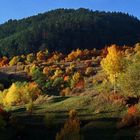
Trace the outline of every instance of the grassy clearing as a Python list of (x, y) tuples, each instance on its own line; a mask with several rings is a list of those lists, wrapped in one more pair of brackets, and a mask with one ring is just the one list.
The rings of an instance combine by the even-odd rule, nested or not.
[[(118, 118), (122, 116), (125, 112), (126, 111), (126, 107), (117, 103), (112, 103), (108, 101), (105, 100), (100, 94), (96, 95), (97, 94), (91, 96), (87, 95), (88, 96), (81, 96), (63, 97), (56, 97), (51, 100), (48, 102), (41, 105), (38, 105), (34, 106), (33, 113), (35, 115), (45, 115), (45, 113), (53, 113), (59, 115), (67, 115), (69, 110), (74, 109), (76, 109), (78, 112), (79, 117), (83, 120), (103, 118), (118, 117)], [(18, 115), (23, 115), (27, 113), (24, 107), (15, 107), (11, 109), (13, 110), (13, 114)]]
[[(25, 130), (25, 127), (22, 131), (30, 137), (32, 137), (32, 134), (37, 132), (40, 136), (39, 137), (36, 133), (35, 135), (35, 139), (40, 138), (38, 137), (45, 138), (49, 138), (49, 140), (54, 140), (55, 138), (56, 133), (63, 127), (63, 123), (68, 119), (68, 114), (69, 110), (74, 109), (78, 110), (78, 115), (81, 121), (81, 132), (84, 137), (84, 139), (88, 140), (89, 139), (93, 139), (98, 140), (102, 138), (106, 140), (116, 140), (119, 138), (126, 137), (126, 138), (134, 136), (134, 130), (136, 133), (136, 131), (133, 127), (132, 131), (131, 129), (117, 130), (116, 127), (116, 122), (117, 124), (119, 118), (123, 116), (126, 112), (126, 107), (117, 103), (112, 103), (104, 99), (102, 94), (94, 94), (90, 95), (84, 96), (60, 97), (56, 97), (52, 99), (48, 102), (41, 105), (37, 105), (34, 107), (33, 114), (29, 116), (25, 108), (26, 107), (16, 107), (12, 108), (12, 113), (17, 119), (18, 125), (22, 126), (22, 125), (27, 127)], [(45, 125), (44, 120), (45, 114), (47, 119), (49, 119), (48, 124), (53, 126), (52, 130), (51, 127), (49, 129), (45, 127)], [(42, 131), (39, 130), (42, 128)], [(124, 131), (123, 135), (122, 131)], [(130, 131), (132, 132), (130, 135)], [(44, 137), (44, 133), (46, 134)], [(51, 123), (53, 120), (52, 125)]]
[[(108, 101), (104, 99), (102, 94), (95, 94), (91, 95), (83, 96), (61, 97), (56, 97), (51, 99), (50, 101), (43, 104), (34, 106), (33, 114), (29, 115), (25, 107), (15, 107), (11, 108), (11, 112), (13, 117), (15, 118), (16, 122), (14, 127), (17, 128), (14, 130), (13, 128), (11, 132), (15, 131), (15, 139), (17, 138), (17, 134), (24, 139), (42, 139), (55, 140), (56, 135), (60, 130), (63, 126), (64, 122), (68, 119), (68, 114), (69, 110), (74, 109), (78, 110), (78, 117), (80, 118), (81, 122), (81, 133), (84, 138), (84, 140), (88, 140), (93, 139), (98, 140), (102, 139), (107, 140), (126, 140), (124, 139), (129, 140), (133, 139), (137, 131), (135, 127), (122, 129), (117, 129), (116, 126), (117, 123), (119, 118), (121, 117), (126, 113), (127, 107), (118, 103), (113, 103)], [(45, 120), (45, 116), (46, 118), (48, 120)]]

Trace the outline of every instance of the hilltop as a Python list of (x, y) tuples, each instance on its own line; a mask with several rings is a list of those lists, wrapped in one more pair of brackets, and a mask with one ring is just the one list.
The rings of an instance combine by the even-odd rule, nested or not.
[(68, 53), (73, 50), (78, 48), (83, 49), (88, 48), (86, 49), (91, 49), (95, 48), (99, 49), (104, 47), (105, 45), (116, 44), (123, 46), (124, 45), (133, 45), (138, 42), (140, 42), (140, 21), (136, 18), (127, 14), (114, 12), (104, 12), (94, 11), (87, 9), (81, 8), (76, 10), (72, 9), (58, 9), (54, 10), (41, 14), (40, 14), (19, 20), (10, 20), (0, 26), (0, 55), (5, 56), (12, 57), (16, 55), (34, 53), (40, 50), (43, 50), (47, 48), (51, 51), (59, 51), (63, 52)]

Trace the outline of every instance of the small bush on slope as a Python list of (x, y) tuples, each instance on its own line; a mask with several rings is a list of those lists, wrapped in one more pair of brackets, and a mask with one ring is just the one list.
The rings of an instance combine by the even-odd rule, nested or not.
[(117, 124), (117, 128), (129, 127), (134, 125), (138, 125), (139, 121), (139, 116), (138, 118), (139, 114), (139, 113), (136, 107), (134, 106), (130, 106), (132, 107), (129, 107), (127, 112), (123, 117), (121, 121)]
[(18, 56), (13, 57), (10, 61), (9, 64), (11, 66), (17, 65), (18, 62), (20, 62), (20, 57)]

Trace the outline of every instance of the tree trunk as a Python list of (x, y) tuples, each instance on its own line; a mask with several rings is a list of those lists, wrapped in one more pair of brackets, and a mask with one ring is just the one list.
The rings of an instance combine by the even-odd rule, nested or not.
[(116, 74), (114, 74), (114, 95), (116, 92)]

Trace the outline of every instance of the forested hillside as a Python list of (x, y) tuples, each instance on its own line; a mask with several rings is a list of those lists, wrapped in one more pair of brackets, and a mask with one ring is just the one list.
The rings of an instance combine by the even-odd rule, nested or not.
[(87, 9), (81, 8), (77, 10), (71, 9), (59, 9), (50, 11), (43, 14), (38, 14), (40, 15), (30, 17), (19, 20), (10, 20), (4, 24), (0, 25), (0, 54), (10, 57), (17, 55), (26, 54), (39, 51), (39, 50), (43, 50), (47, 48), (51, 51), (56, 51), (69, 52), (74, 49), (78, 48), (83, 49), (101, 48), (107, 45), (113, 44), (124, 45), (132, 45), (136, 43), (136, 42), (140, 42), (140, 21), (136, 18), (123, 13), (91, 11)]

